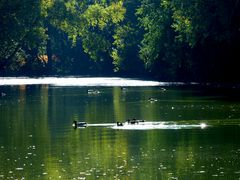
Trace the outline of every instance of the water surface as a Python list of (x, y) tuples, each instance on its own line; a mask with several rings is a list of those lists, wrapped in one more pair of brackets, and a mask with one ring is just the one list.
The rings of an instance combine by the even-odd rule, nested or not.
[[(232, 90), (220, 90), (204, 88), (180, 86), (175, 84), (152, 82), (157, 84), (151, 85), (146, 81), (138, 81), (146, 85), (136, 86), (129, 85), (134, 81), (125, 82), (123, 78), (118, 81), (122, 80), (118, 87), (117, 81), (112, 84), (98, 86), (75, 83), (68, 83), (65, 87), (63, 84), (43, 83), (19, 83), (22, 85), (7, 84), (0, 86), (0, 119), (1, 123), (0, 130), (0, 179), (7, 179), (147, 179), (240, 179), (240, 174), (240, 125), (240, 101), (233, 94)], [(143, 119), (150, 122), (163, 122), (167, 125), (174, 125), (180, 128), (162, 128), (128, 129), (114, 128), (107, 126), (94, 126), (94, 124), (113, 125), (118, 121), (123, 122), (129, 118)], [(72, 127), (72, 120), (85, 121), (93, 125), (86, 128), (76, 129)], [(204, 128), (198, 127), (202, 122), (208, 125)], [(101, 83), (98, 78), (97, 82)]]

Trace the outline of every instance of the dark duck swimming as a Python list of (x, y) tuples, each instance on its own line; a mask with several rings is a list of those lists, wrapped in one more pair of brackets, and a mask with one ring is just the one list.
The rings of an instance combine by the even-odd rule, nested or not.
[(121, 122), (117, 122), (117, 126), (123, 126), (123, 123)]
[(75, 129), (78, 128), (84, 128), (88, 125), (87, 124), (86, 122), (77, 122), (75, 119), (73, 122), (73, 126)]
[(144, 122), (144, 120), (138, 120), (135, 118), (131, 119), (128, 119), (126, 122), (129, 124), (138, 124), (140, 122)]

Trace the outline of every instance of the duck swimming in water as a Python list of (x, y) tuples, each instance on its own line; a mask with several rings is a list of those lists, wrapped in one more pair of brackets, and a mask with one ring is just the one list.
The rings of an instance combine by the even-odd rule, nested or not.
[(121, 122), (117, 122), (117, 126), (123, 126), (123, 123)]
[(138, 124), (138, 121), (134, 118), (130, 120), (130, 119), (127, 120), (128, 124)]
[(86, 122), (77, 122), (75, 119), (73, 122), (73, 126), (75, 129), (79, 127), (80, 128), (84, 128), (88, 125), (87, 124)]
[(131, 119), (132, 120), (128, 119), (127, 122), (129, 124), (138, 124), (140, 122), (144, 122), (144, 120), (138, 120), (135, 118)]
[(152, 103), (154, 102), (157, 102), (158, 100), (154, 98), (152, 98), (152, 97), (147, 100)]

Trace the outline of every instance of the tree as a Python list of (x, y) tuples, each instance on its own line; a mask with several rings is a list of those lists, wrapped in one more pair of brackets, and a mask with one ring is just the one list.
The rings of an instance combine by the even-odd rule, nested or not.
[(6, 71), (19, 69), (19, 67), (26, 63), (25, 60), (27, 55), (24, 50), (24, 47), (35, 46), (39, 46), (40, 42), (36, 42), (33, 37), (37, 34), (39, 38), (42, 34), (42, 29), (38, 29), (39, 25), (39, 21), (40, 11), (39, 7), (40, 3), (39, 1), (30, 2), (26, 0), (18, 1), (19, 0), (11, 1), (6, 1), (4, 0), (0, 2), (0, 45), (0, 68), (2, 73)]
[(137, 14), (141, 25), (145, 29), (144, 37), (141, 43), (140, 55), (151, 72), (156, 68), (158, 72), (159, 77), (165, 79), (168, 77), (175, 78), (182, 80), (189, 80), (189, 76), (193, 80), (204, 80), (217, 81), (215, 80), (225, 81), (230, 78), (236, 79), (237, 62), (235, 57), (239, 57), (238, 52), (239, 48), (239, 31), (238, 33), (239, 23), (235, 20), (239, 18), (239, 0), (233, 0), (226, 2), (213, 0), (209, 1), (205, 0), (172, 0), (174, 1), (166, 0), (143, 0)]
[(170, 8), (165, 8), (165, 5), (159, 0), (155, 1), (147, 0), (143, 0), (140, 7), (137, 11), (137, 13), (141, 27), (143, 28), (145, 32), (141, 43), (140, 54), (141, 59), (143, 60), (147, 69), (155, 76), (159, 78), (168, 80), (176, 78), (177, 74), (176, 72), (180, 64), (181, 57), (177, 55), (180, 51), (181, 45), (175, 42), (176, 33), (172, 27), (173, 20), (172, 18), (173, 12)]
[(126, 9), (126, 13), (125, 16), (124, 21), (121, 26), (120, 26), (115, 29), (115, 33), (113, 36), (114, 40), (113, 45), (113, 49), (111, 55), (113, 59), (114, 69), (115, 72), (118, 72), (124, 74), (133, 75), (135, 76), (140, 74), (143, 75), (145, 70), (144, 71), (144, 66), (142, 61), (140, 60), (138, 52), (139, 50), (139, 44), (141, 40), (142, 36), (142, 30), (139, 26), (137, 19), (137, 16), (135, 15), (137, 7), (141, 4), (138, 0), (133, 1), (127, 0), (125, 0), (123, 5)]

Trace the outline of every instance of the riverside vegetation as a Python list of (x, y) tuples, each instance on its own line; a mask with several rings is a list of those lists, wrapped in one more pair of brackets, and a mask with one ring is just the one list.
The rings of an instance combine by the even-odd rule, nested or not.
[(0, 76), (27, 75), (31, 76), (56, 75), (103, 75), (148, 76), (167, 81), (202, 81), (239, 82), (238, 67), (240, 44), (240, 5), (239, 0), (170, 0), (76, 0), (15, 0), (11, 1), (1, 0), (0, 5)]

